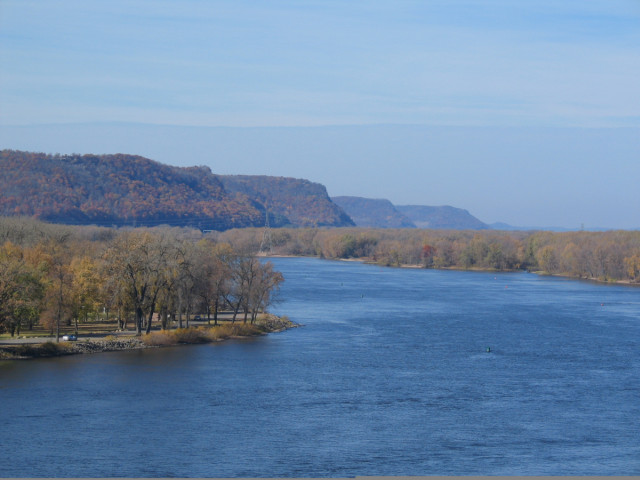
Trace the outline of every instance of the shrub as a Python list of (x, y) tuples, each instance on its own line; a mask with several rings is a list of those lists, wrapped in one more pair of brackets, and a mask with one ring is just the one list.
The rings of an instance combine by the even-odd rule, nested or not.
[(261, 333), (262, 331), (260, 327), (254, 324), (245, 324), (243, 323), (231, 325), (231, 336), (246, 336), (257, 335)]
[(262, 333), (261, 327), (257, 325), (238, 323), (236, 324), (227, 323), (208, 329), (207, 335), (212, 341), (225, 339), (238, 336), (254, 336)]
[(141, 337), (142, 342), (146, 345), (153, 346), (165, 346), (174, 345), (177, 343), (173, 337), (173, 336), (168, 333), (162, 332), (152, 332), (152, 333), (145, 335)]
[(235, 324), (226, 323), (221, 325), (213, 327), (193, 327), (161, 332), (153, 332), (147, 335), (142, 336), (143, 343), (150, 346), (165, 346), (181, 344), (200, 344), (218, 341), (238, 336), (253, 336), (263, 333), (262, 328), (257, 325), (245, 324), (241, 323)]
[(232, 324), (222, 324), (217, 326), (210, 328), (208, 332), (208, 336), (212, 341), (228, 339), (232, 335)]
[(206, 343), (210, 341), (205, 330), (198, 328), (183, 328), (171, 332), (171, 334), (176, 343), (197, 344), (202, 343)]

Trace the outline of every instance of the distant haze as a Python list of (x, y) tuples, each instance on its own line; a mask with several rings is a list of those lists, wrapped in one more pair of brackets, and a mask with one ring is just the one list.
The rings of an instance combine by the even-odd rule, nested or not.
[(126, 153), (143, 155), (176, 166), (207, 164), (216, 173), (299, 177), (326, 185), (329, 195), (387, 199), (396, 205), (449, 205), (467, 210), (485, 223), (578, 228), (640, 228), (640, 94), (640, 0), (341, 0), (306, 2), (283, 1), (123, 0), (0, 0), (0, 148), (67, 153)]
[(439, 127), (425, 126), (256, 127), (252, 128), (167, 126), (111, 123), (12, 127), (0, 127), (0, 147), (51, 153), (128, 153), (142, 155), (167, 164), (179, 166), (206, 165), (219, 174), (259, 174), (303, 178), (324, 184), (331, 196), (345, 195), (389, 199), (393, 204), (448, 205), (466, 209), (485, 223), (504, 222), (513, 225), (555, 226), (569, 228), (640, 228), (640, 131), (636, 128)]

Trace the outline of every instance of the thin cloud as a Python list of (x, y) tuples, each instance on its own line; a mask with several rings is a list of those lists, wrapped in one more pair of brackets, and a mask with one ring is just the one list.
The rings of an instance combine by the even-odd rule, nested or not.
[(300, 125), (360, 123), (404, 123), (478, 125), (635, 125), (640, 103), (633, 80), (640, 74), (640, 13), (631, 1), (450, 1), (304, 2), (278, 1), (267, 4), (224, 1), (116, 1), (2, 2), (0, 58), (5, 68), (0, 80), (0, 123), (36, 124), (44, 119), (100, 121), (129, 120), (132, 110), (141, 121), (156, 122), (158, 111), (165, 110), (193, 125), (281, 125), (285, 120)]

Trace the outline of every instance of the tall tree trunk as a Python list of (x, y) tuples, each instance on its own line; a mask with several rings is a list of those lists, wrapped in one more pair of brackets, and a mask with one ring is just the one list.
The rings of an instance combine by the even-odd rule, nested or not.
[(144, 317), (144, 314), (141, 307), (136, 307), (136, 334), (137, 336), (141, 336)]
[(56, 342), (59, 342), (60, 336), (60, 329), (61, 313), (58, 309), (56, 317)]
[(148, 334), (150, 333), (152, 324), (152, 319), (154, 314), (153, 307), (149, 313), (147, 320), (146, 331), (145, 333)]
[(168, 320), (168, 311), (166, 307), (162, 307), (161, 310), (160, 314), (161, 322), (161, 326), (162, 330), (167, 330)]
[(241, 301), (238, 301), (235, 307), (234, 306), (234, 311), (232, 319), (232, 324), (234, 324), (236, 320), (236, 318), (240, 308)]

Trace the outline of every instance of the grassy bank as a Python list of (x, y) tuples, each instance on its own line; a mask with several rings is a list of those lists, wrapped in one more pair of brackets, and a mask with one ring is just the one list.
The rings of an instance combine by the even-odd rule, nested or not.
[(220, 342), (232, 338), (241, 338), (257, 336), (281, 331), (299, 326), (287, 318), (268, 314), (261, 317), (254, 324), (234, 323), (226, 322), (216, 326), (201, 326), (171, 330), (162, 330), (138, 337), (131, 335), (109, 335), (100, 339), (81, 339), (76, 342), (63, 342), (57, 343), (50, 341), (38, 344), (17, 344), (0, 346), (0, 360), (8, 360), (57, 357), (69, 355), (130, 350), (159, 347)]
[(185, 344), (199, 344), (216, 342), (225, 340), (231, 338), (251, 337), (284, 330), (296, 326), (286, 317), (277, 317), (270, 315), (258, 320), (255, 324), (233, 323), (225, 323), (214, 327), (204, 326), (154, 332), (141, 337), (141, 341), (148, 346), (167, 346)]

